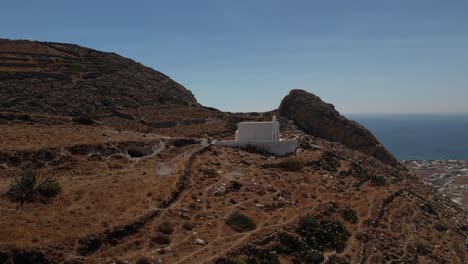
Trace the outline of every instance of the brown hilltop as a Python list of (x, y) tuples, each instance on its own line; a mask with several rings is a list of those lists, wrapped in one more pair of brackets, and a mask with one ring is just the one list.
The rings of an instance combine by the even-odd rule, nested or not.
[(102, 52), (70, 44), (0, 39), (0, 110), (54, 113), (62, 115), (74, 115), (93, 114), (99, 111), (108, 110), (117, 110), (147, 106), (164, 105), (173, 104), (187, 106), (194, 106), (199, 105), (191, 92), (165, 75), (141, 64), (113, 53)]
[(296, 89), (291, 91), (282, 101), (279, 110), (280, 115), (291, 120), (308, 134), (326, 139), (335, 142), (341, 143), (350, 148), (360, 151), (365, 154), (372, 156), (390, 165), (396, 165), (398, 162), (370, 132), (370, 131), (356, 122), (349, 120), (336, 111), (333, 105), (322, 101), (319, 97), (303, 90)]

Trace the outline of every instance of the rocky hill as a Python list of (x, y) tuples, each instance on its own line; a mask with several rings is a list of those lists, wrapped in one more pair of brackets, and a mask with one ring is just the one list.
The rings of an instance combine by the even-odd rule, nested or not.
[(302, 90), (291, 90), (289, 94), (283, 99), (279, 108), (280, 115), (291, 120), (308, 134), (326, 139), (335, 142), (339, 142), (352, 149), (357, 150), (374, 157), (390, 165), (396, 165), (398, 162), (368, 130), (359, 124), (346, 118), (336, 111), (333, 105), (324, 102), (317, 96)]
[[(378, 143), (368, 131), (339, 115), (332, 107), (312, 95), (294, 90), (280, 105), (282, 133), (284, 137), (299, 137), (300, 146), (296, 153), (287, 157), (275, 157), (255, 148), (243, 150), (210, 145), (210, 139), (233, 138), (236, 123), (245, 120), (271, 120), (272, 113), (226, 113), (197, 104), (190, 92), (161, 74), (122, 57), (65, 44), (5, 41), (3, 47), (9, 66), (2, 65), (0, 130), (0, 263), (186, 263), (215, 263), (219, 264), (266, 263), (466, 263), (468, 243), (468, 215), (464, 210), (400, 166), (395, 166), (392, 155), (380, 155)], [(86, 52), (103, 59), (107, 66), (102, 68), (86, 56)], [(80, 71), (69, 71), (68, 57), (80, 64)], [(103, 73), (90, 81), (86, 73)], [(57, 103), (62, 97), (67, 105)]]
[(64, 115), (89, 115), (101, 111), (129, 109), (145, 106), (153, 106), (173, 104), (187, 106), (198, 105), (192, 93), (165, 75), (161, 73), (136, 62), (113, 53), (102, 52), (91, 49), (69, 44), (0, 39), (0, 110), (31, 112), (40, 112)]

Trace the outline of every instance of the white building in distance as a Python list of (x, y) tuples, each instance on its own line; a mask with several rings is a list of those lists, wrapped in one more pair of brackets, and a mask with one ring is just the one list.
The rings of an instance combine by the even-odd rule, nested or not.
[(235, 134), (235, 140), (214, 141), (214, 145), (233, 147), (246, 147), (248, 144), (262, 148), (271, 153), (280, 156), (286, 155), (295, 152), (298, 146), (298, 138), (285, 140), (281, 139), (280, 135), (279, 122), (277, 121), (275, 116), (273, 116), (273, 120), (265, 122), (242, 122), (238, 123), (238, 128)]

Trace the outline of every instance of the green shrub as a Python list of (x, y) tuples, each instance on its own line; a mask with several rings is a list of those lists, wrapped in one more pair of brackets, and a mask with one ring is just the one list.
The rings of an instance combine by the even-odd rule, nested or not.
[(193, 224), (192, 224), (189, 222), (185, 222), (182, 224), (182, 228), (185, 230), (189, 231), (193, 229)]
[(267, 150), (265, 148), (253, 145), (248, 144), (244, 149), (245, 150), (250, 153), (262, 155), (263, 156), (268, 156), (272, 154)]
[(376, 186), (383, 186), (387, 184), (387, 180), (384, 177), (376, 175), (372, 175), (360, 165), (354, 162), (352, 162), (349, 167), (350, 167), (351, 171), (354, 175), (356, 177), (362, 180), (363, 181), (369, 180), (370, 182)]
[(289, 159), (282, 161), (279, 163), (279, 167), (287, 171), (292, 171), (296, 172), (301, 171), (303, 165), (302, 164), (298, 159), (293, 158), (289, 158)]
[(251, 248), (248, 253), (246, 263), (249, 264), (280, 264), (279, 257), (277, 253), (268, 249), (259, 248), (255, 247), (256, 248)]
[(354, 224), (357, 223), (358, 219), (356, 212), (351, 208), (345, 208), (345, 209), (341, 211), (341, 215), (343, 218), (345, 220), (350, 223)]
[(232, 228), (234, 230), (238, 232), (244, 232), (256, 229), (256, 224), (252, 219), (245, 215), (238, 213), (234, 213), (230, 215), (226, 221), (226, 224)]
[(96, 123), (91, 117), (85, 116), (78, 116), (80, 117), (76, 117), (72, 118), (72, 122), (83, 125), (92, 125)]
[(198, 140), (190, 138), (179, 138), (181, 139), (176, 139), (173, 143), (174, 146), (177, 147), (182, 147), (190, 145), (198, 144), (199, 142)]
[(57, 196), (61, 191), (61, 187), (59, 182), (58, 182), (56, 178), (48, 178), (39, 183), (37, 187), (37, 192), (41, 195), (45, 197), (50, 198)]
[(301, 252), (305, 249), (306, 245), (296, 237), (287, 233), (280, 233), (279, 236), (279, 242), (281, 247), (279, 249), (280, 253), (289, 254), (298, 253), (296, 252)]
[(215, 261), (214, 263), (217, 264), (245, 264), (245, 261), (241, 260), (241, 259), (229, 257), (225, 256), (225, 257), (220, 258)]
[(141, 256), (137, 258), (135, 262), (135, 264), (149, 264), (153, 263), (149, 257), (143, 256)]
[(329, 171), (337, 171), (340, 166), (340, 161), (337, 155), (336, 156), (333, 152), (327, 151), (325, 151), (322, 155), (320, 162), (321, 167), (326, 170)]
[(173, 233), (174, 231), (174, 229), (172, 223), (168, 221), (163, 221), (158, 225), (157, 230), (158, 231), (164, 234), (169, 235)]
[(362, 178), (367, 179), (368, 177), (368, 172), (360, 165), (358, 163), (352, 162), (349, 166), (351, 170), (352, 174), (354, 174), (354, 176), (358, 178)]
[(12, 200), (18, 202), (22, 204), (26, 202), (32, 202), (38, 198), (42, 197), (47, 198), (51, 198), (56, 196), (61, 192), (61, 187), (59, 183), (56, 179), (51, 177), (43, 178), (38, 177), (36, 172), (32, 170), (25, 170), (15, 177), (9, 187), (6, 194)]
[(335, 250), (338, 252), (342, 252), (348, 239), (350, 234), (344, 226), (338, 221), (326, 220), (319, 221), (311, 216), (303, 216), (299, 222), (299, 226), (296, 231), (300, 234), (304, 242), (308, 245), (313, 249), (320, 251), (327, 250)]
[(218, 176), (218, 175), (217, 171), (211, 168), (209, 169), (204, 169), (203, 168), (202, 173), (205, 175), (210, 178), (213, 178)]
[(167, 244), (171, 243), (171, 240), (169, 236), (165, 234), (159, 233), (154, 234), (151, 238), (152, 241), (158, 244)]
[(387, 180), (384, 177), (380, 176), (373, 175), (369, 177), (372, 184), (376, 185), (377, 186), (383, 186), (387, 184)]
[(86, 66), (78, 63), (72, 63), (74, 64), (70, 64), (69, 67), (71, 69), (77, 71), (84, 71), (88, 68)]
[(22, 203), (27, 202), (31, 202), (35, 198), (36, 192), (36, 187), (38, 179), (37, 180), (37, 175), (34, 171), (30, 170), (26, 170), (21, 172), (19, 176), (15, 177), (13, 181), (10, 185), (7, 191), (7, 194), (11, 200), (17, 201)]
[(318, 264), (323, 262), (324, 260), (324, 258), (321, 252), (317, 251), (312, 249), (313, 250), (308, 250), (297, 255), (293, 258), (293, 264)]

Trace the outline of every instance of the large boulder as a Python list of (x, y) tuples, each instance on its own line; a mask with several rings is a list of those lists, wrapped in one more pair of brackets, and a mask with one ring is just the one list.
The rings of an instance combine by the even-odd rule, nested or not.
[(279, 108), (279, 114), (284, 117), (293, 121), (300, 128), (308, 134), (332, 141), (341, 143), (352, 149), (354, 149), (371, 156), (393, 166), (399, 163), (370, 132), (369, 130), (357, 123), (348, 119), (335, 110), (333, 105), (322, 101), (319, 97), (302, 90), (295, 89), (291, 91), (282, 101)]

